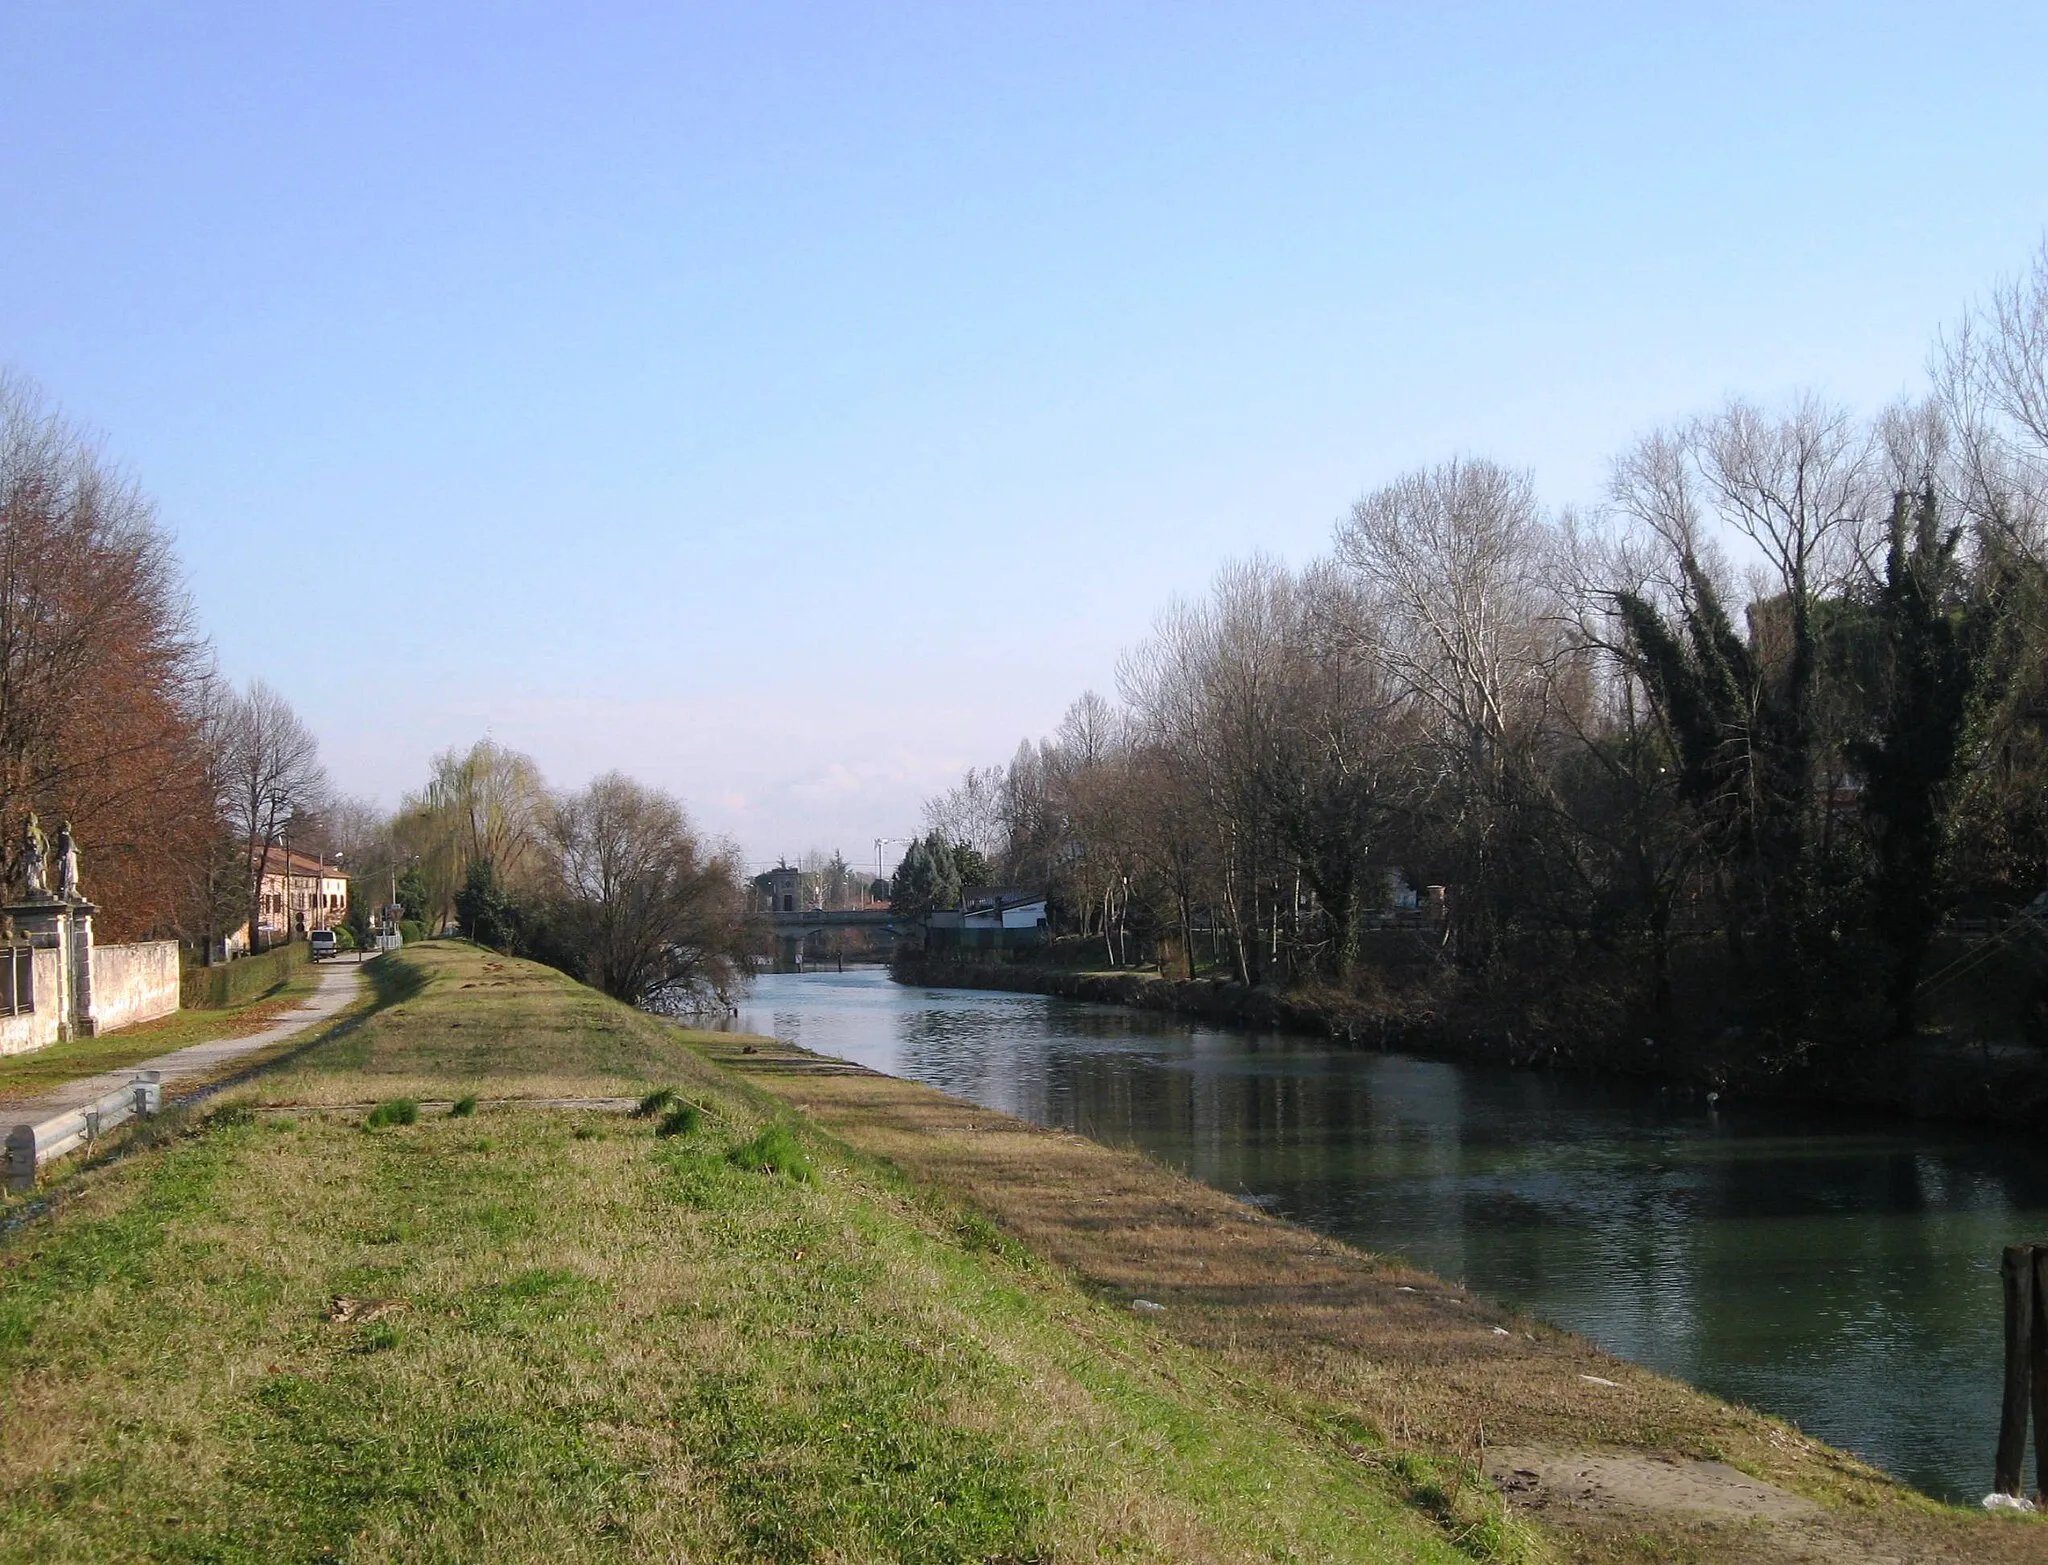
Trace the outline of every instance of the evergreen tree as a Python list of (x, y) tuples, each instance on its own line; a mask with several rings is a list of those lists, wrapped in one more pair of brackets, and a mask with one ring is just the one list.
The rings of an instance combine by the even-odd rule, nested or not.
[(396, 882), (396, 894), (403, 919), (424, 924), (427, 920), (432, 895), (418, 867), (414, 865), (406, 869)]
[(988, 886), (995, 883), (995, 873), (985, 856), (968, 843), (962, 842), (951, 845), (950, 853), (956, 880), (961, 891), (968, 886)]
[(457, 915), (465, 935), (479, 944), (503, 951), (513, 950), (519, 944), (520, 928), (519, 911), (499, 882), (493, 861), (479, 858), (470, 864), (463, 885), (456, 898)]
[(892, 908), (913, 917), (922, 917), (935, 910), (958, 907), (961, 889), (961, 882), (952, 851), (936, 831), (926, 837), (912, 842), (892, 879)]

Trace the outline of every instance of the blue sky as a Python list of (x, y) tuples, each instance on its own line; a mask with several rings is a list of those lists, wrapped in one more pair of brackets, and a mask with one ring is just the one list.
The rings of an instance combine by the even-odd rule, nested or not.
[(1359, 492), (1461, 450), (1531, 466), (1553, 503), (1597, 499), (1607, 459), (1642, 431), (1742, 393), (1773, 401), (1808, 386), (1868, 409), (1916, 388), (1933, 330), (2031, 253), (2048, 225), (2048, 7), (2014, 6), (617, 5), (130, 5), (14, 0), (0, 11), (0, 363), (37, 379), (157, 495), (226, 670), (271, 679), (314, 724), (343, 786), (392, 803), (436, 750), (491, 732), (570, 784), (615, 765), (674, 790), (756, 859), (904, 834), (925, 794), (1051, 727), (1174, 593), (1199, 590), (1221, 560), (1256, 548), (1306, 560)]

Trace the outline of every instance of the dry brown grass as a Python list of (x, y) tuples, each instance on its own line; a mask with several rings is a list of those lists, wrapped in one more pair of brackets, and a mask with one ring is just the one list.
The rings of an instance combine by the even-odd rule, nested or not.
[(1608, 1356), (1582, 1339), (1507, 1313), (1433, 1277), (1271, 1218), (1138, 1156), (1011, 1119), (914, 1084), (824, 1062), (783, 1047), (747, 1055), (728, 1041), (710, 1042), (706, 1054), (771, 1088), (839, 1137), (984, 1210), (1011, 1236), (1116, 1298), (1144, 1297), (1168, 1305), (1161, 1327), (1186, 1344), (1271, 1385), (1308, 1408), (1359, 1418), (1394, 1448), (1438, 1457), (1474, 1457), (1487, 1445), (1567, 1451), (1622, 1450), (1723, 1461), (1826, 1506), (1821, 1523), (1773, 1526), (1650, 1515), (1545, 1513), (1564, 1553), (1583, 1559), (2027, 1561), (2048, 1559), (2048, 1528), (1940, 1507), (1864, 1464), (1781, 1423)]

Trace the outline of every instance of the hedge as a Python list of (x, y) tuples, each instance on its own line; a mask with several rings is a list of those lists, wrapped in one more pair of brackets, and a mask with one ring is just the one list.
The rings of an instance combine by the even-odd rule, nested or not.
[(180, 1004), (184, 1009), (217, 1009), (246, 1003), (282, 982), (309, 961), (310, 946), (300, 939), (262, 954), (208, 967), (189, 967), (182, 973)]

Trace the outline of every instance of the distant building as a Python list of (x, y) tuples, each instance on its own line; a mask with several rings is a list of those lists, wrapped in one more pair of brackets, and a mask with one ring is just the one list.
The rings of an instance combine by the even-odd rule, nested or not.
[(755, 882), (766, 899), (766, 912), (792, 913), (812, 910), (818, 902), (815, 886), (807, 883), (815, 878), (785, 864), (756, 877)]
[(322, 859), (268, 845), (255, 855), (252, 867), (261, 862), (257, 900), (252, 919), (228, 939), (231, 949), (249, 950), (252, 924), (256, 943), (267, 946), (346, 922), (349, 909), (349, 881), (339, 867), (326, 865)]
[(1042, 944), (1047, 932), (1046, 892), (1033, 887), (964, 887), (958, 910), (935, 910), (925, 922), (928, 949), (1026, 949)]
[(963, 889), (960, 909), (964, 928), (1019, 930), (1034, 930), (1046, 924), (1047, 893), (1043, 890), (1018, 887), (968, 887)]

